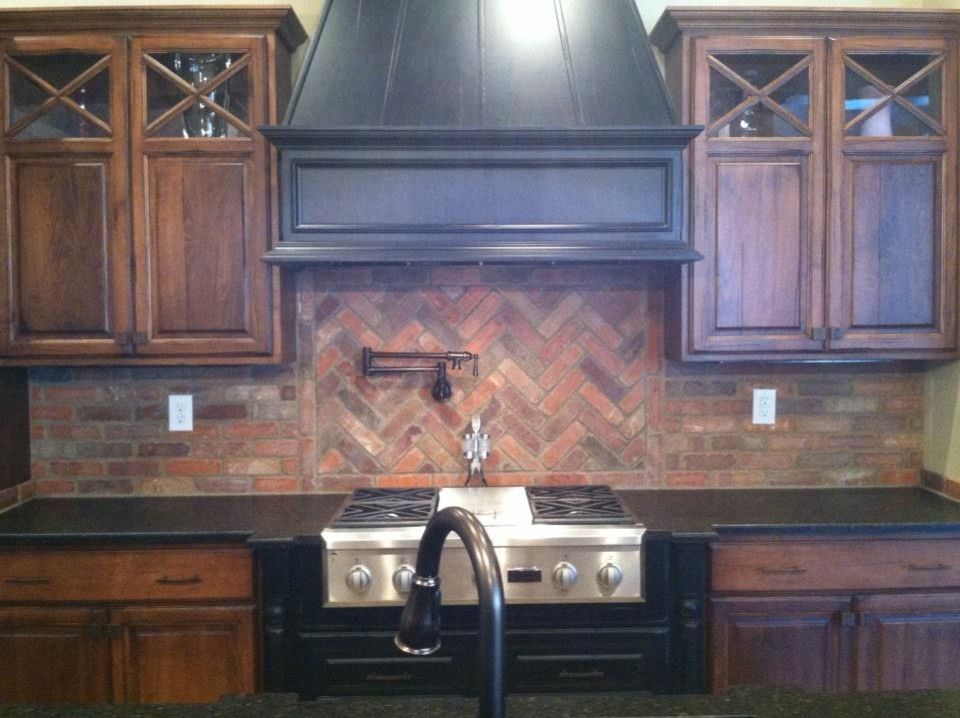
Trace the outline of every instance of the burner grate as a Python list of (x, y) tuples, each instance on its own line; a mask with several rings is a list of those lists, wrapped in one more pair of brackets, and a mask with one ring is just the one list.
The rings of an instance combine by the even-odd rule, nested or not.
[(437, 490), (433, 488), (415, 488), (413, 489), (357, 489), (331, 526), (335, 528), (354, 527), (391, 527), (425, 525), (433, 514), (437, 499)]
[(587, 485), (571, 487), (562, 486), (550, 487), (540, 486), (527, 488), (527, 494), (533, 516), (533, 523), (570, 524), (632, 524), (636, 521), (627, 511), (620, 500), (608, 485)]

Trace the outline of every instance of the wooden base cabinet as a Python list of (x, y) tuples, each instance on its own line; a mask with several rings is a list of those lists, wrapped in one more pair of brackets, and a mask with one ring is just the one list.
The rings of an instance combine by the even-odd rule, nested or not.
[(960, 688), (960, 582), (960, 539), (905, 540), (901, 539), (874, 539), (819, 541), (785, 539), (773, 541), (748, 541), (715, 544), (712, 552), (713, 583), (709, 619), (711, 689), (720, 694), (737, 685), (795, 686), (814, 691), (870, 691)]
[(111, 640), (107, 629), (109, 613), (103, 608), (34, 606), (28, 607), (0, 608), (0, 703), (28, 703), (51, 702), (80, 704), (111, 702), (113, 695), (111, 660)]
[(671, 356), (686, 360), (946, 358), (957, 351), (957, 154), (956, 41), (960, 23), (959, 14), (772, 8), (690, 8), (668, 9), (651, 36), (665, 54), (668, 80), (684, 122), (705, 127), (689, 148), (689, 242), (705, 259), (683, 267), (681, 281), (668, 292)]
[(137, 8), (0, 12), (0, 63), (3, 67), (0, 185), (4, 200), (0, 205), (0, 361), (13, 364), (140, 363), (256, 363), (282, 360), (282, 330), (289, 317), (290, 280), (259, 260), (272, 246), (277, 224), (274, 190), (275, 153), (256, 127), (276, 122), (287, 93), (290, 54), (306, 36), (288, 7), (268, 8)]
[(15, 550), (0, 552), (0, 702), (25, 703), (145, 703), (214, 702), (227, 694), (250, 693), (256, 689), (255, 610), (251, 552), (241, 547), (206, 547)]

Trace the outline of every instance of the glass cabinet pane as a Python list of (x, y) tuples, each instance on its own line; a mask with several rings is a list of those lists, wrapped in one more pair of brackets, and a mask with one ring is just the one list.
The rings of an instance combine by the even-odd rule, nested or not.
[(847, 136), (900, 137), (942, 136), (943, 130), (939, 127), (942, 117), (942, 70), (939, 55), (924, 53), (852, 53), (847, 56), (845, 70), (844, 105), (844, 118)]
[(718, 123), (707, 130), (711, 136), (722, 138), (732, 137), (807, 137), (810, 114), (810, 86), (809, 71), (804, 63), (808, 56), (796, 53), (752, 53), (726, 53), (712, 55), (709, 79), (709, 123)]
[(247, 60), (247, 54), (239, 52), (207, 52), (178, 51), (174, 52), (151, 53), (149, 57), (159, 66), (147, 66), (147, 121), (150, 134), (161, 137), (204, 138), (235, 137), (248, 132), (250, 81), (247, 66), (236, 67)]
[(101, 62), (106, 55), (87, 53), (17, 54), (9, 56), (7, 61), (8, 93), (7, 122), (12, 137), (19, 139), (101, 138), (109, 136), (110, 110), (110, 66)]

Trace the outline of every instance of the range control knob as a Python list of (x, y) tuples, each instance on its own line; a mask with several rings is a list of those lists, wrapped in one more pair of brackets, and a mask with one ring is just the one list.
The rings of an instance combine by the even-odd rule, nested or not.
[(599, 569), (597, 576), (597, 580), (601, 588), (607, 591), (613, 591), (620, 585), (623, 579), (623, 570), (615, 564), (611, 563), (607, 563)]
[(414, 568), (407, 564), (403, 564), (393, 573), (392, 582), (395, 589), (399, 594), (406, 595), (410, 592), (413, 578), (415, 574)]
[(577, 581), (578, 573), (576, 567), (572, 564), (566, 561), (560, 561), (554, 568), (552, 574), (552, 579), (555, 586), (562, 592), (566, 592), (570, 590)]
[(369, 569), (365, 566), (358, 564), (350, 568), (346, 575), (345, 580), (347, 587), (352, 591), (356, 593), (363, 593), (368, 590), (372, 582), (372, 575)]

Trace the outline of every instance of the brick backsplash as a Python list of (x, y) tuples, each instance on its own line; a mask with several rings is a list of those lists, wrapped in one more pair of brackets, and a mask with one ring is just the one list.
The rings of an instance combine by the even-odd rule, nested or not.
[[(643, 487), (915, 484), (920, 479), (924, 374), (903, 365), (682, 365), (663, 361), (663, 289), (660, 271), (639, 266), (495, 267), (314, 269), (298, 273), (297, 361), (281, 367), (114, 368), (34, 369), (31, 374), (33, 476), (37, 495), (160, 494), (337, 491), (354, 487), (461, 484), (466, 476), (459, 443), (474, 411), (480, 413), (495, 447), (486, 467), (490, 483), (599, 483)], [(365, 344), (381, 350), (466, 350), (480, 354), (480, 377), (473, 377), (469, 367), (450, 375), (455, 395), (444, 405), (431, 399), (429, 375), (362, 377), (359, 352)], [(166, 395), (185, 392), (195, 395), (195, 432), (179, 434), (166, 431)], [(773, 427), (750, 424), (750, 391), (755, 387), (778, 389), (778, 421)]]

